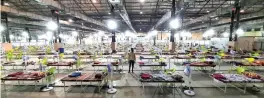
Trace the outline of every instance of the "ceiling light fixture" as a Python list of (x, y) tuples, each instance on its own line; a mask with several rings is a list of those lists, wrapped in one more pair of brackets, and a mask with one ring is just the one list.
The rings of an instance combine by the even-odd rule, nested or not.
[(78, 32), (77, 31), (73, 31), (72, 34), (72, 36), (77, 37), (78, 36)]
[(91, 1), (94, 3), (97, 3), (97, 1), (95, 0)]
[(117, 23), (113, 20), (109, 20), (107, 23), (108, 28), (113, 30), (114, 29), (118, 28), (117, 27)]
[(238, 29), (237, 29), (236, 33), (238, 36), (242, 36), (244, 33), (244, 31), (240, 28)]
[(64, 39), (64, 35), (63, 34), (59, 34), (59, 37)]
[(218, 17), (216, 17), (215, 20), (218, 20)]
[(205, 12), (209, 13), (211, 11), (208, 10)]
[(99, 36), (103, 36), (104, 34), (104, 32), (103, 31), (99, 31), (98, 34)]
[(4, 31), (5, 28), (0, 24), (0, 32)]
[(240, 13), (244, 13), (246, 11), (242, 9), (241, 11), (240, 9)]
[(223, 37), (228, 37), (229, 35), (229, 33), (225, 32), (223, 33)]
[(151, 37), (152, 36), (156, 36), (158, 33), (158, 31), (156, 30), (154, 30), (150, 32)]
[(215, 33), (216, 32), (212, 29), (210, 29), (206, 32), (209, 36), (213, 36)]
[(176, 19), (171, 20), (170, 23), (169, 23), (171, 28), (175, 29), (180, 27), (180, 24), (179, 19), (176, 18)]
[(49, 31), (46, 32), (47, 39), (48, 41), (52, 40), (53, 36), (53, 33)]
[(28, 38), (28, 33), (25, 31), (22, 32), (23, 37)]
[(5, 6), (9, 6), (9, 3), (5, 2), (4, 4)]
[(142, 10), (140, 13), (141, 14), (143, 14)]
[(74, 21), (72, 19), (68, 19), (68, 21), (72, 23)]
[(215, 33), (216, 32), (212, 29), (210, 29), (206, 31), (205, 32), (202, 36), (205, 37), (209, 37), (214, 35)]
[(46, 27), (50, 30), (56, 30), (58, 26), (55, 22), (51, 21), (47, 23)]
[(140, 0), (141, 3), (145, 2), (145, 0)]
[(14, 39), (14, 35), (10, 35), (10, 39)]

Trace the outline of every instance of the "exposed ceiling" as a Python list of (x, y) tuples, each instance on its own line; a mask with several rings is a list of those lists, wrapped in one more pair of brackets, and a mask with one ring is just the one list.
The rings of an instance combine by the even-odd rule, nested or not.
[[(111, 9), (113, 3), (108, 0), (1, 0), (8, 4), (1, 5), (1, 8), (5, 7), (7, 9), (14, 9), (17, 11), (11, 10), (1, 10), (1, 13), (6, 12), (8, 18), (14, 19), (9, 22), (12, 23), (11, 28), (22, 28), (26, 27), (34, 29), (38, 29), (44, 32), (45, 28), (41, 23), (45, 24), (44, 23), (51, 19), (56, 20), (56, 15), (52, 13), (52, 10), (56, 10), (61, 11), (59, 15), (60, 20), (65, 22), (60, 25), (65, 28), (61, 32), (67, 31), (70, 29), (78, 29), (83, 31), (94, 32), (98, 30), (110, 32), (106, 24), (106, 20), (111, 19), (114, 14), (114, 18), (118, 21), (119, 26), (117, 30), (121, 32), (128, 30), (138, 32), (148, 32), (152, 28), (160, 30), (165, 30), (169, 29), (167, 20), (163, 20), (162, 24), (156, 27), (154, 27), (167, 13), (171, 11), (172, 4), (172, 0), (144, 0), (144, 2), (139, 2), (142, 0), (120, 0), (121, 2), (118, 6), (114, 5), (115, 9), (114, 13), (110, 13)], [(200, 29), (207, 26), (210, 22), (215, 25), (224, 20), (226, 24), (229, 22), (231, 9), (234, 5), (235, 0), (175, 0), (180, 2), (176, 7), (177, 11), (182, 10), (182, 14), (180, 16), (183, 20), (182, 25), (184, 29), (191, 30)], [(264, 11), (264, 4), (263, 0), (240, 0), (241, 4), (241, 9), (245, 11), (241, 13), (241, 17), (245, 17), (250, 15), (254, 16), (256, 12)], [(11, 22), (14, 20), (22, 20), (26, 23), (15, 22)], [(70, 19), (74, 20), (72, 23), (66, 22)], [(258, 16), (263, 16), (261, 15), (255, 15)], [(41, 18), (45, 17), (46, 19)], [(258, 24), (264, 23), (264, 22)]]

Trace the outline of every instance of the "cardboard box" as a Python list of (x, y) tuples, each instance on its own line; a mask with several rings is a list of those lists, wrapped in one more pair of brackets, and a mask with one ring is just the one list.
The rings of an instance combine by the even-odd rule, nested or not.
[(0, 45), (4, 48), (3, 49), (5, 52), (8, 51), (12, 50), (12, 43), (3, 43)]

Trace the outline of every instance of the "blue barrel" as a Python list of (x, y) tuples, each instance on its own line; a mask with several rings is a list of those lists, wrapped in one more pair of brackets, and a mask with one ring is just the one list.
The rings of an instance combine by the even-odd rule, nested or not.
[(59, 53), (64, 53), (64, 48), (59, 48)]

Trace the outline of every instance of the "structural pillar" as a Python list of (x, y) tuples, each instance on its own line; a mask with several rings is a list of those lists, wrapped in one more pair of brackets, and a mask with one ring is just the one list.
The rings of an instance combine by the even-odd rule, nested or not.
[(59, 11), (55, 10), (51, 10), (53, 17), (53, 19), (55, 15), (57, 25), (58, 27), (57, 28), (57, 32), (58, 33), (54, 32), (54, 36), (55, 38), (54, 43), (57, 43), (58, 42), (59, 32), (59, 26), (60, 28), (59, 23)]
[(156, 35), (153, 39), (154, 42), (153, 43), (154, 46), (156, 46)]
[[(58, 48), (63, 48), (62, 44), (61, 43), (61, 38), (59, 37), (60, 31), (59, 17), (59, 13), (61, 13), (57, 10), (51, 10), (52, 14), (55, 16), (57, 25), (58, 26), (57, 29), (57, 34), (55, 31), (54, 34), (55, 38), (54, 43), (54, 50), (58, 51), (60, 49)], [(59, 42), (59, 43), (56, 42), (60, 41)]]
[[(262, 27), (262, 30), (264, 30), (264, 24)], [(262, 34), (262, 37), (264, 37), (264, 31)]]
[(7, 13), (3, 13), (5, 20), (5, 26), (6, 24), (5, 33), (5, 41), (9, 43), (11, 43), (9, 31), (8, 18)]
[(236, 9), (232, 8), (231, 16), (231, 20), (230, 29), (229, 41), (234, 41), (232, 40), (233, 36), (232, 37), (233, 34), (234, 24), (234, 20), (235, 14), (234, 16), (235, 12), (235, 10)]
[[(235, 4), (236, 10), (236, 15), (235, 13), (236, 17), (235, 29), (236, 31), (239, 27), (240, 17), (240, 8), (241, 8), (239, 4), (239, 0), (236, 0)], [(235, 33), (234, 41), (237, 41), (238, 35), (237, 37), (237, 33)]]
[(111, 43), (112, 53), (116, 53), (116, 41), (115, 32), (116, 31), (112, 30), (112, 42)]
[(26, 27), (25, 30), (27, 31), (29, 38), (29, 42), (31, 42), (32, 38), (32, 36), (29, 30), (30, 29)]
[[(6, 37), (3, 39), (3, 43), (1, 45), (3, 49), (3, 51), (7, 51), (12, 50), (12, 46), (9, 34), (9, 33), (8, 18), (7, 13), (2, 13), (5, 20), (5, 25), (6, 25), (5, 29), (5, 33), (2, 35)], [(3, 7), (3, 4), (2, 5)]]
[(60, 32), (60, 27), (59, 18), (59, 14), (57, 14), (56, 18), (57, 16), (57, 23), (58, 27), (57, 32), (59, 34), (57, 34), (59, 41), (60, 44), (62, 41), (60, 36), (59, 38)]
[[(112, 40), (111, 45), (112, 53), (116, 53), (116, 43), (115, 30), (112, 30)], [(114, 7), (115, 6), (111, 5), (111, 13), (114, 20), (115, 15), (114, 11)]]
[[(171, 29), (170, 41), (169, 48), (170, 52), (173, 53), (175, 52), (175, 44), (174, 39), (175, 29)], [(176, 9), (176, 5), (175, 2), (176, 4), (175, 0), (172, 0), (172, 7), (171, 14), (171, 18), (175, 18), (176, 14), (175, 16)]]

